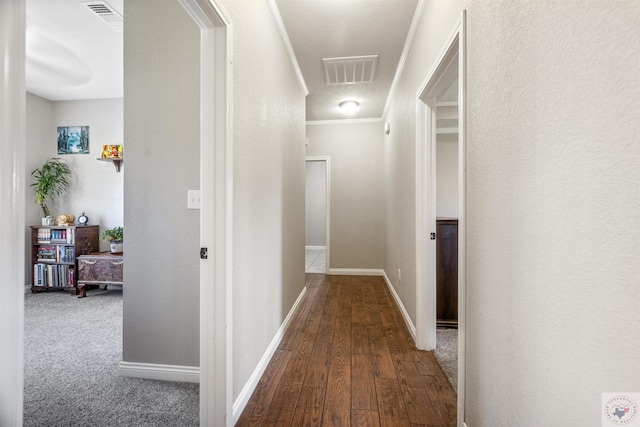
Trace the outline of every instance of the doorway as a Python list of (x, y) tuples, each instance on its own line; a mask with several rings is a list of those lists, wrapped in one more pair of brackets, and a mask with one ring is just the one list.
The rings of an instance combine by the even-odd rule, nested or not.
[(328, 156), (319, 156), (315, 157), (307, 157), (305, 162), (306, 170), (305, 195), (305, 273), (328, 273), (330, 264), (330, 211), (329, 206), (330, 202), (329, 167), (330, 161)]
[[(442, 236), (438, 236), (437, 221), (439, 214), (446, 217), (457, 216), (457, 238), (453, 239), (457, 245), (457, 265), (454, 269), (457, 276), (457, 296), (453, 302), (457, 311), (457, 364), (458, 426), (464, 425), (465, 375), (465, 189), (465, 136), (466, 72), (466, 11), (462, 15), (447, 39), (441, 52), (417, 93), (417, 104), (416, 187), (416, 343), (419, 349), (434, 350), (437, 346), (438, 305), (437, 300), (437, 246)], [(446, 155), (448, 150), (449, 158), (457, 167), (455, 188), (451, 189), (452, 177), (446, 178)], [(454, 134), (457, 130), (457, 144), (453, 146), (441, 146), (438, 160), (438, 134), (443, 143)], [(457, 111), (457, 118), (445, 114), (446, 107)], [(457, 215), (455, 211), (455, 199), (457, 199)], [(444, 185), (438, 186), (438, 177)]]
[(233, 397), (231, 370), (231, 300), (230, 277), (231, 272), (232, 164), (231, 133), (231, 39), (230, 19), (215, 0), (178, 0), (200, 29), (200, 57), (201, 61), (200, 78), (200, 186), (201, 190), (200, 233), (201, 257), (200, 264), (200, 425), (231, 426)]

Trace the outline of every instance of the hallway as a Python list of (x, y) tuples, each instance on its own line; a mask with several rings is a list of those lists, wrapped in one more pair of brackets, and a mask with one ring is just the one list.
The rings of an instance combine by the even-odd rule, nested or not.
[(456, 395), (436, 361), (432, 353), (416, 350), (402, 317), (382, 277), (354, 276), (326, 276), (322, 274), (306, 274), (307, 291), (282, 340), (236, 426), (417, 426), (447, 427), (456, 425)]

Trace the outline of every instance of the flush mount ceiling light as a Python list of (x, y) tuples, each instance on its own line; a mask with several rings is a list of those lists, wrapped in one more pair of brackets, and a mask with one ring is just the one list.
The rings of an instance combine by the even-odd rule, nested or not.
[(339, 106), (342, 110), (344, 112), (348, 114), (352, 113), (356, 110), (359, 105), (360, 104), (356, 101), (348, 100), (350, 101), (344, 101), (339, 104)]

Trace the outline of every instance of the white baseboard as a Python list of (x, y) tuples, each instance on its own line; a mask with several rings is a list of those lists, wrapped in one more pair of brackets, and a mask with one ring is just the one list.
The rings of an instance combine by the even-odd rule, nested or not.
[(24, 293), (27, 294), (31, 292), (31, 289), (32, 285), (24, 285)]
[(326, 250), (326, 246), (313, 246), (309, 245), (304, 247), (306, 248), (304, 249), (309, 250)]
[(297, 308), (306, 292), (307, 288), (305, 287), (300, 294), (278, 330), (272, 340), (249, 379), (234, 402), (232, 410), (232, 424), (235, 425), (246, 406), (259, 381), (267, 367), (273, 355), (277, 349), (291, 320), (297, 309)]
[(395, 290), (391, 282), (385, 272), (383, 272), (384, 279), (393, 297), (401, 312), (405, 322), (415, 343), (416, 340), (416, 328), (411, 319), (399, 296)]
[(349, 275), (370, 276), (385, 276), (384, 270), (380, 269), (367, 269), (345, 268), (332, 268), (327, 270), (327, 274), (332, 275)]
[(200, 367), (168, 365), (128, 362), (122, 361), (119, 366), (119, 376), (129, 377), (170, 381), (181, 382), (200, 383)]

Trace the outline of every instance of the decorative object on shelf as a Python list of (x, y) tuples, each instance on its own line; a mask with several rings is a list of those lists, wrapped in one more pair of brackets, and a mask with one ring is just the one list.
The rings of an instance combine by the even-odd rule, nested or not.
[(89, 154), (90, 150), (89, 141), (89, 126), (66, 126), (64, 127), (58, 127), (57, 132), (58, 136), (57, 140), (58, 148), (58, 154)]
[(123, 253), (123, 227), (115, 227), (103, 231), (100, 236), (101, 240), (110, 243), (110, 253)]
[(77, 221), (79, 226), (84, 226), (88, 224), (88, 217), (86, 216), (84, 210), (81, 215), (81, 216), (78, 217)]
[(62, 214), (57, 216), (57, 225), (60, 226), (70, 226), (75, 225), (74, 223), (75, 217), (73, 214)]
[(66, 163), (58, 158), (50, 158), (41, 167), (34, 170), (31, 174), (37, 181), (31, 184), (36, 194), (36, 203), (40, 204), (43, 212), (43, 218), (42, 225), (53, 225), (53, 218), (45, 220), (47, 217), (51, 217), (49, 209), (46, 203), (48, 199), (52, 201), (57, 196), (62, 195), (67, 188), (71, 171)]
[(116, 168), (116, 172), (120, 172), (123, 159), (123, 145), (103, 145), (102, 156), (96, 160), (112, 162)]
[(122, 145), (103, 145), (102, 156), (103, 159), (121, 159), (123, 156), (123, 150)]

